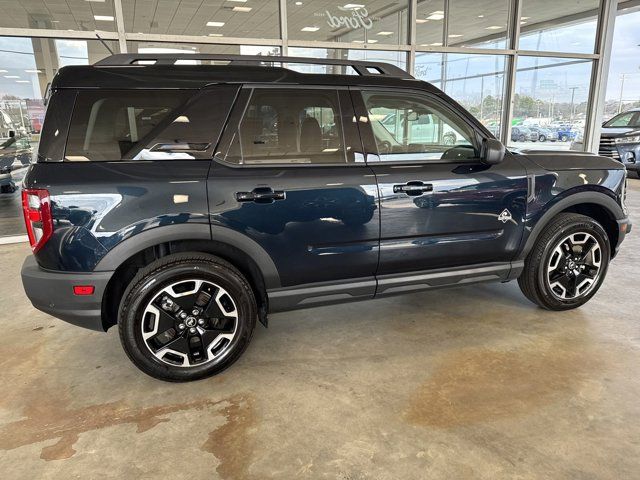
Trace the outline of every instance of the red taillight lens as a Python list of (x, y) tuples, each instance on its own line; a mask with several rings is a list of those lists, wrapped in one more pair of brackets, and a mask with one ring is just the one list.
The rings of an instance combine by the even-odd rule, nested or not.
[(93, 295), (95, 288), (93, 285), (84, 285), (82, 286), (74, 286), (73, 289), (74, 295), (82, 296), (83, 295)]
[(32, 250), (35, 254), (44, 245), (51, 236), (53, 232), (53, 222), (51, 212), (51, 207), (49, 193), (46, 189), (24, 189), (22, 192), (22, 203), (27, 233)]

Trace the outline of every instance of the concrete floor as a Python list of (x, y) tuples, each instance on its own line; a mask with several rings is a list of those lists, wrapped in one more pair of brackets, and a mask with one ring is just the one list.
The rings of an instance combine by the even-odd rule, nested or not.
[(584, 308), (561, 314), (542, 311), (526, 301), (515, 284), (474, 286), (274, 315), (269, 329), (258, 328), (252, 344), (239, 362), (218, 377), (190, 384), (169, 384), (151, 379), (135, 369), (122, 352), (115, 328), (106, 335), (73, 327), (34, 310), (24, 296), (18, 277), (19, 267), (29, 248), (24, 244), (0, 247), (2, 274), (0, 357), (0, 477), (8, 479), (61, 478), (142, 478), (229, 479), (294, 478), (367, 479), (462, 478), (485, 479), (627, 479), (640, 477), (640, 297), (637, 292), (640, 281), (640, 180), (630, 180), (629, 202), (636, 227), (613, 264), (601, 292)]

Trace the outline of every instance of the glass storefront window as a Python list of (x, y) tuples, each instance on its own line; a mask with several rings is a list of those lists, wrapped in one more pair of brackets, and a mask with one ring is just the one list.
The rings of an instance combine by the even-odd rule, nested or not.
[(443, 35), (445, 18), (444, 11), (444, 0), (425, 0), (417, 3), (416, 20), (416, 43), (420, 46), (427, 46), (438, 47), (443, 45)]
[[(127, 48), (130, 53), (154, 53), (197, 54), (195, 53), (212, 54), (249, 55), (276, 56), (280, 55), (280, 47), (276, 46), (235, 45), (209, 44), (183, 43), (151, 42), (133, 42), (127, 42)], [(208, 63), (198, 61), (197, 63)], [(181, 61), (182, 64), (187, 61)], [(192, 63), (196, 63), (195, 59)]]
[(354, 3), (333, 0), (325, 1), (305, 1), (287, 0), (287, 26), (289, 39), (294, 40), (344, 42), (375, 44), (408, 44), (407, 25), (409, 0), (399, 0), (395, 2), (390, 2), (382, 0), (360, 0)]
[(442, 79), (443, 69), (444, 54), (438, 53), (416, 52), (414, 71), (414, 77), (430, 83), (439, 88), (442, 88), (441, 79)]
[(445, 92), (466, 108), (473, 115), (481, 121), (496, 137), (500, 138), (501, 117), (503, 105), (505, 57), (501, 55), (482, 55), (446, 54)]
[(107, 31), (112, 32), (116, 31), (115, 17), (113, 0), (92, 1), (80, 0), (68, 0), (63, 2), (47, 2), (43, 1), (33, 2), (3, 2), (0, 18), (0, 27), (17, 28), (47, 29), (79, 31)]
[(518, 60), (516, 76), (514, 104), (512, 123), (512, 133), (508, 143), (514, 146), (531, 148), (535, 141), (535, 148), (569, 149), (572, 140), (584, 131), (588, 101), (592, 64), (592, 60), (542, 57), (521, 56)]
[(505, 63), (505, 57), (501, 55), (463, 54), (445, 54), (416, 52), (415, 77), (426, 81), (443, 90), (468, 110), (486, 126), (499, 139), (503, 104)]
[(599, 0), (572, 0), (560, 2), (551, 2), (547, 0), (524, 0), (522, 4), (521, 33), (519, 44), (520, 49), (540, 51), (557, 51), (577, 53), (594, 53)]
[(448, 46), (461, 47), (488, 48), (507, 48), (507, 31), (511, 0), (449, 0), (448, 36), (447, 40)]
[(165, 2), (159, 0), (143, 1), (122, 1), (126, 32), (134, 33), (180, 35), (220, 37), (257, 38), (279, 38), (279, 0), (251, 0), (243, 2), (222, 0), (204, 0), (196, 2), (185, 1)]
[[(24, 233), (24, 225), (22, 215), (19, 190), (27, 167), (35, 160), (45, 108), (42, 98), (46, 90), (46, 86), (61, 67), (76, 64), (91, 64), (111, 54), (100, 41), (90, 40), (7, 37), (0, 37), (0, 217), (0, 235), (19, 235)], [(116, 42), (106, 42), (113, 51), (117, 52)]]
[[(405, 52), (368, 50), (324, 49), (317, 48), (289, 47), (289, 56), (296, 57), (325, 58), (336, 59), (363, 60), (390, 63), (406, 70), (407, 66), (407, 53)], [(349, 69), (328, 65), (305, 65), (307, 64), (294, 65), (288, 64), (289, 68), (304, 73), (336, 73), (351, 74), (356, 73)]]

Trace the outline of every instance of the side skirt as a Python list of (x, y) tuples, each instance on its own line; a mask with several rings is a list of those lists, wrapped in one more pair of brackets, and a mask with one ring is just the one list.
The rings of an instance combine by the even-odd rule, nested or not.
[(482, 264), (472, 267), (463, 267), (378, 276), (338, 282), (325, 282), (267, 290), (270, 313), (281, 312), (310, 307), (356, 301), (445, 287), (484, 282), (506, 282), (517, 278), (522, 270), (524, 262)]

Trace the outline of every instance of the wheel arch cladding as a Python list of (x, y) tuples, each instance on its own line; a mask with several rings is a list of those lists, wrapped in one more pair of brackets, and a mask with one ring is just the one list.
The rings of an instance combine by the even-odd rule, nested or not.
[(623, 210), (614, 199), (604, 193), (593, 191), (570, 194), (558, 201), (546, 211), (536, 223), (528, 236), (520, 257), (522, 259), (526, 257), (533, 247), (537, 239), (551, 220), (561, 213), (569, 212), (582, 214), (590, 217), (599, 222), (605, 230), (610, 241), (612, 258), (615, 254), (615, 250), (619, 237), (618, 225), (617, 221), (625, 217)]
[(266, 292), (268, 288), (279, 288), (280, 281), (276, 267), (268, 254), (258, 245), (246, 236), (226, 228), (214, 228), (213, 240), (209, 234), (209, 226), (205, 225), (207, 235), (186, 237), (183, 228), (181, 234), (176, 235), (174, 231), (169, 235), (165, 232), (153, 236), (155, 241), (140, 239), (132, 245), (118, 252), (118, 258), (112, 257), (107, 264), (102, 262), (97, 267), (108, 265), (115, 270), (103, 297), (102, 307), (103, 327), (105, 331), (117, 323), (119, 305), (124, 291), (139, 269), (162, 257), (173, 253), (190, 252), (206, 253), (218, 256), (235, 266), (248, 280), (256, 297), (261, 320), (264, 324), (268, 307)]

